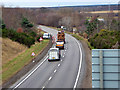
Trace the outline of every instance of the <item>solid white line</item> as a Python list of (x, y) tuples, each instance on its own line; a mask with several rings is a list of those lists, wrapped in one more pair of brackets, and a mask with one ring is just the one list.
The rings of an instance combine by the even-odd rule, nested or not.
[(31, 73), (27, 75), (28, 76), (24, 78), (21, 82), (17, 84), (14, 88), (17, 88), (26, 80), (39, 68), (46, 60), (48, 57), (47, 55), (46, 58), (34, 69)]
[(60, 66), (60, 64), (57, 65)]
[(79, 78), (81, 69), (82, 59), (82, 50), (80, 46), (82, 45), (74, 38), (76, 41), (79, 47), (80, 51), (80, 57), (81, 55), (80, 59), (79, 68), (78, 72), (74, 86), (75, 89), (77, 87), (77, 85)]
[(51, 80), (53, 78), (51, 77), (48, 79)]
[(56, 71), (58, 70), (54, 70), (54, 74)]

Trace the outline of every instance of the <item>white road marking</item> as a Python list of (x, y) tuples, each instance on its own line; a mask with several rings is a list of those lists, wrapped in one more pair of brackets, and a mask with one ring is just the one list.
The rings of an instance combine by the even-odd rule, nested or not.
[(77, 85), (79, 78), (81, 69), (82, 59), (82, 50), (80, 46), (82, 45), (74, 38), (76, 41), (79, 47), (80, 51), (80, 57), (81, 55), (80, 59), (79, 68), (78, 72), (74, 86), (75, 89), (77, 87)]
[(62, 59), (61, 60), (62, 62)]
[(60, 65), (61, 64), (58, 64), (58, 68)]
[(46, 58), (35, 68), (32, 72), (27, 75), (27, 77), (26, 77), (19, 83), (15, 86), (13, 90), (16, 88), (17, 88), (26, 80), (39, 68), (46, 60), (48, 57), (47, 55)]
[(64, 54), (65, 54), (65, 53), (64, 52)]
[(63, 57), (64, 57), (64, 56), (63, 55)]
[(58, 70), (54, 70), (54, 74), (56, 71)]
[(51, 80), (53, 78), (51, 77), (48, 79)]
[(46, 87), (44, 85), (42, 88), (42, 90)]
[(65, 49), (65, 51), (66, 51), (66, 50)]

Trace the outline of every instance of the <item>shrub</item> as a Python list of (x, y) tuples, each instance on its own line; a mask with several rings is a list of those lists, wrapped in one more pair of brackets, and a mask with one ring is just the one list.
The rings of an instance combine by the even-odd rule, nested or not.
[(17, 31), (19, 33), (23, 33), (23, 29), (22, 28), (18, 28)]
[(24, 33), (18, 33), (14, 30), (10, 29), (12, 30), (3, 29), (2, 31), (2, 35), (3, 37), (7, 37), (14, 41), (16, 41), (22, 44), (24, 44), (28, 46), (29, 47), (33, 44), (35, 43), (35, 39)]
[(38, 35), (33, 31), (32, 30), (29, 34), (30, 36), (35, 37)]
[(37, 41), (40, 42), (39, 40), (41, 36), (40, 35), (37, 37)]
[(93, 46), (94, 48), (103, 49), (109, 49), (113, 47), (116, 43), (118, 40), (119, 46), (120, 44), (120, 31), (110, 31), (102, 29), (98, 34), (96, 34), (89, 39), (89, 41), (92, 47)]

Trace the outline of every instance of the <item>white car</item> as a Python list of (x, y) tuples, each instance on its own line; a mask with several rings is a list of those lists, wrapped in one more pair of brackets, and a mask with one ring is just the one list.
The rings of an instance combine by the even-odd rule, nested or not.
[(50, 39), (50, 34), (48, 33), (44, 33), (43, 35), (43, 39)]
[(60, 60), (60, 52), (59, 48), (50, 48), (50, 50), (48, 52), (48, 61), (55, 60)]

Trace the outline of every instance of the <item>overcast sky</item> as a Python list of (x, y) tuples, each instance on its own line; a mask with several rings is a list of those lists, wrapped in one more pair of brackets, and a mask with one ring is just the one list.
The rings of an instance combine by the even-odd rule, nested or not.
[(118, 4), (119, 0), (0, 0), (0, 5), (2, 5), (12, 7), (49, 7), (64, 6), (71, 6), (86, 5), (93, 5), (108, 4)]

